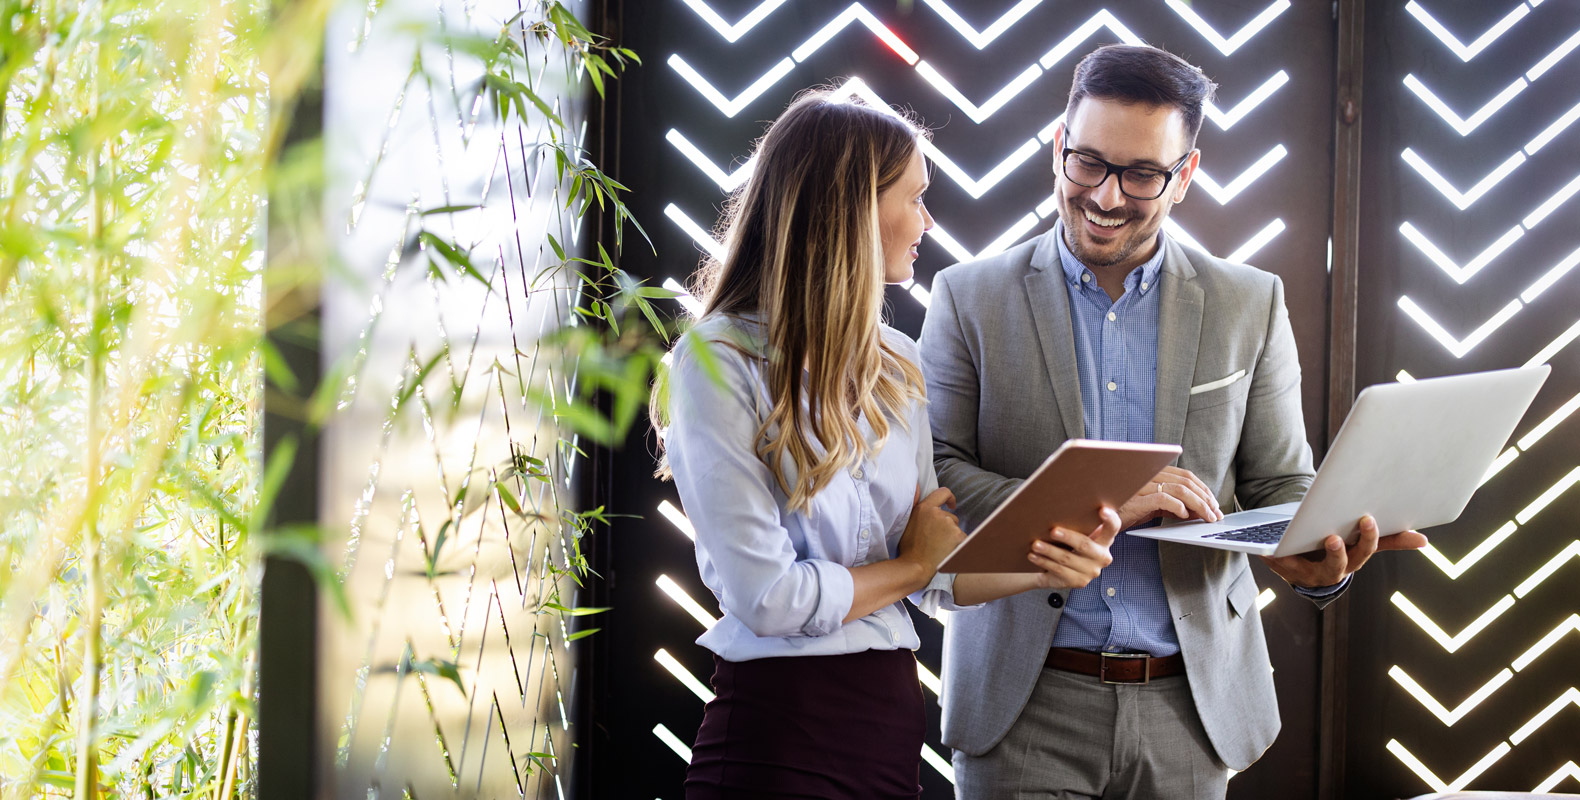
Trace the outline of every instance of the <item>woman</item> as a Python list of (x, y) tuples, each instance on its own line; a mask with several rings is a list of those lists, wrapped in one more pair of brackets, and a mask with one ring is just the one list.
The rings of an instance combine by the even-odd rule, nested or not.
[(714, 698), (706, 707), (686, 783), (687, 798), (773, 797), (916, 798), (925, 718), (913, 653), (920, 642), (900, 599), (908, 597), (930, 614), (942, 605), (983, 602), (1021, 589), (1085, 585), (1105, 565), (1118, 518), (1105, 509), (1106, 527), (1092, 536), (1058, 530), (1064, 549), (1041, 543), (1027, 557), (1043, 571), (1015, 577), (937, 575), (937, 565), (962, 538), (948, 489), (937, 488), (916, 343), (880, 321), (884, 284), (910, 279), (921, 237), (933, 224), (921, 198), (929, 183), (916, 127), (891, 113), (814, 91), (801, 97), (772, 125), (757, 148), (754, 173), (725, 209), (726, 254), (703, 268), (699, 283), (705, 311), (674, 351), (666, 401), (655, 396), (655, 412), (667, 404), (666, 461), (695, 530), (701, 577), (718, 598), (723, 618), (697, 641), (715, 653)]

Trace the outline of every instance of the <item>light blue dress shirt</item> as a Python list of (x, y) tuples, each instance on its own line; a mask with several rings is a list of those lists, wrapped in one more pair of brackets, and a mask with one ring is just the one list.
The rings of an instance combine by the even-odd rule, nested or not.
[[(900, 601), (844, 625), (853, 604), (851, 568), (895, 557), (918, 491), (924, 496), (937, 487), (928, 417), (924, 401), (913, 402), (902, 419), (890, 419), (888, 437), (882, 448), (840, 475), (812, 498), (809, 511), (788, 511), (788, 498), (757, 454), (758, 429), (771, 408), (764, 362), (730, 345), (731, 341), (756, 354), (763, 351), (758, 326), (750, 319), (712, 315), (698, 322), (674, 349), (669, 378), (669, 424), (663, 438), (683, 507), (696, 532), (696, 556), (702, 579), (718, 600), (722, 618), (696, 641), (730, 662), (781, 656), (846, 654), (868, 650), (915, 649), (921, 644), (906, 609)], [(949, 598), (950, 575), (940, 575), (910, 599), (928, 615), (953, 605)], [(884, 326), (883, 338), (901, 355), (919, 364), (917, 345), (904, 334)], [(718, 368), (714, 376), (696, 351), (697, 338), (710, 343), (707, 351)], [(865, 440), (875, 441), (866, 418), (857, 421)], [(793, 483), (795, 471), (786, 459), (785, 477)]]
[[(1069, 252), (1062, 222), (1057, 225), (1056, 236), (1068, 294), (1086, 438), (1131, 442), (1154, 441), (1155, 395), (1163, 249), (1124, 278), (1124, 294), (1115, 302), (1098, 285), (1096, 275)], [(1160, 658), (1180, 651), (1168, 605), (1159, 562), (1157, 540), (1120, 534), (1110, 549), (1114, 561), (1088, 586), (1070, 591), (1052, 646), (1097, 651), (1146, 652)]]

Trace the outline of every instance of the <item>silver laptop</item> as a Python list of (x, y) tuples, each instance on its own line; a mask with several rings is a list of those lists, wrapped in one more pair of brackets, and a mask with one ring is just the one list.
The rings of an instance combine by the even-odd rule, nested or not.
[(1551, 371), (1544, 365), (1372, 386), (1361, 391), (1303, 501), (1234, 513), (1213, 524), (1199, 521), (1128, 531), (1132, 535), (1269, 556), (1286, 556), (1320, 549), (1327, 536), (1337, 534), (1354, 543), (1358, 518), (1371, 513), (1383, 535), (1455, 521), (1466, 506)]

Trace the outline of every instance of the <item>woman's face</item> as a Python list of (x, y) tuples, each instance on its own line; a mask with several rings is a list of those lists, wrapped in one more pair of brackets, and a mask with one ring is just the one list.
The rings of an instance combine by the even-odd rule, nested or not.
[(885, 283), (900, 283), (912, 277), (914, 260), (918, 257), (917, 249), (925, 232), (933, 227), (934, 221), (923, 203), (923, 195), (929, 184), (923, 157), (919, 147), (914, 149), (908, 166), (898, 181), (879, 194), (878, 207), (882, 243), (884, 278)]

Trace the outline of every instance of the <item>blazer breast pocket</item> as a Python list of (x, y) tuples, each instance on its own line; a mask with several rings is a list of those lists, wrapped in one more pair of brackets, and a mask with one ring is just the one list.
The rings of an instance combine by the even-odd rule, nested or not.
[(1187, 411), (1188, 415), (1198, 410), (1212, 407), (1243, 399), (1249, 392), (1251, 381), (1248, 372), (1244, 369), (1239, 369), (1221, 378), (1210, 380), (1194, 385), (1190, 390)]
[(1245, 568), (1230, 585), (1226, 594), (1229, 605), (1236, 617), (1243, 618), (1253, 612), (1258, 595), (1257, 587), (1250, 568)]

